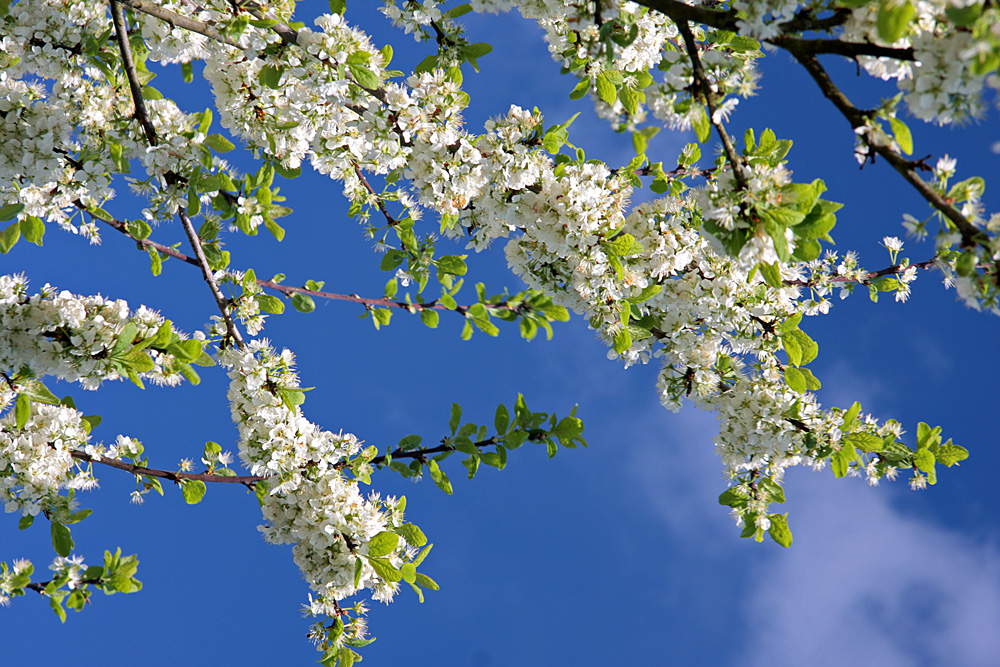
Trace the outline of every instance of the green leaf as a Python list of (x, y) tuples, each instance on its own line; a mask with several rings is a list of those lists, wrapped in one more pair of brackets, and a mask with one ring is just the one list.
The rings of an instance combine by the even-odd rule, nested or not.
[(7, 204), (1, 207), (0, 208), (0, 222), (5, 222), (14, 218), (25, 208), (24, 204), (17, 203), (19, 204)]
[(495, 415), (495, 425), (496, 431), (500, 436), (506, 433), (510, 424), (510, 420), (509, 413), (505, 405), (501, 403), (497, 408)]
[(817, 357), (818, 353), (818, 344), (800, 329), (796, 329), (789, 332), (782, 337), (783, 341), (788, 337), (794, 337), (801, 350), (801, 357), (799, 365), (807, 365)]
[(915, 466), (920, 470), (926, 473), (931, 473), (934, 469), (936, 459), (933, 453), (926, 449), (921, 449), (916, 452), (915, 453), (913, 458)]
[(343, 15), (346, 10), (346, 0), (329, 0), (330, 14), (336, 14)]
[(399, 542), (399, 534), (389, 531), (382, 531), (373, 536), (369, 544), (369, 557), (380, 557), (387, 556), (392, 553), (398, 548)]
[(854, 402), (850, 408), (844, 413), (843, 420), (843, 424), (842, 428), (845, 432), (851, 429), (856, 419), (859, 415), (861, 410), (861, 406), (859, 402)]
[(780, 337), (785, 351), (791, 365), (796, 366), (800, 366), (802, 361), (802, 349), (797, 339), (793, 336), (786, 334)]
[(632, 342), (632, 337), (628, 327), (622, 327), (614, 334), (613, 341), (613, 348), (616, 353), (621, 354), (630, 349)]
[(217, 152), (222, 153), (228, 152), (235, 149), (235, 145), (222, 135), (213, 133), (208, 135), (203, 142), (209, 146)]
[(912, 20), (916, 14), (916, 10), (911, 2), (907, 1), (902, 3), (897, 0), (882, 0), (878, 9), (876, 20), (876, 24), (879, 36), (884, 41), (891, 44), (900, 39), (906, 32)]
[(280, 82), (283, 74), (283, 69), (279, 67), (271, 65), (263, 66), (258, 75), (258, 81), (265, 87), (277, 90), (281, 88)]
[(20, 222), (20, 231), (25, 240), (39, 246), (43, 245), (43, 238), (45, 230), (45, 225), (39, 218), (32, 216), (25, 216)]
[(794, 391), (801, 394), (807, 392), (807, 386), (805, 377), (799, 369), (792, 367), (786, 367), (784, 373), (786, 384)]
[(572, 91), (571, 91), (569, 96), (571, 100), (578, 100), (583, 98), (588, 92), (590, 88), (590, 82), (589, 78), (581, 78), (578, 82)]
[(261, 311), (272, 314), (280, 314), (284, 312), (284, 302), (280, 299), (271, 295), (263, 294), (257, 294), (253, 296), (257, 302)]
[(34, 521), (35, 515), (24, 515), (19, 519), (18, 526), (18, 530), (24, 530), (28, 528), (32, 525)]
[(449, 495), (453, 493), (452, 485), (446, 474), (440, 470), (437, 461), (432, 459), (428, 464), (429, 473), (432, 479), (439, 488)]
[(421, 586), (428, 589), (433, 590), (439, 590), (440, 588), (438, 584), (434, 580), (427, 576), (423, 574), (418, 572), (416, 575), (416, 582)]
[(30, 417), (30, 399), (23, 393), (19, 393), (16, 400), (15, 409), (15, 423), (18, 430), (23, 429)]
[(704, 107), (698, 105), (695, 110), (692, 120), (692, 126), (695, 132), (697, 138), (700, 143), (704, 143), (708, 141), (711, 135), (711, 123)]
[(613, 105), (617, 98), (617, 90), (615, 86), (609, 79), (607, 73), (602, 71), (596, 78), (596, 89), (599, 97), (609, 105)]
[(757, 264), (757, 267), (765, 281), (769, 285), (776, 288), (780, 288), (783, 287), (779, 263), (771, 264), (762, 261)]
[(452, 404), (449, 425), (452, 434), (453, 436), (456, 432), (461, 419), (462, 409), (460, 405), (456, 403)]
[(968, 458), (969, 454), (968, 450), (963, 447), (953, 444), (951, 440), (940, 446), (934, 453), (937, 462), (948, 467), (956, 464), (960, 461)]
[(51, 537), (54, 550), (59, 556), (68, 557), (73, 550), (74, 546), (74, 542), (72, 538), (70, 529), (56, 520), (52, 520), (51, 525)]
[(427, 543), (427, 538), (420, 528), (411, 523), (406, 523), (396, 528), (395, 531), (404, 538), (409, 545), (416, 547), (424, 547)]
[(402, 574), (400, 570), (391, 565), (388, 560), (381, 558), (369, 558), (368, 561), (381, 579), (388, 582), (399, 582), (402, 578)]
[(883, 439), (875, 434), (864, 432), (858, 432), (849, 434), (844, 436), (844, 440), (862, 451), (869, 452), (873, 451), (877, 452), (881, 450), (883, 446)]
[(381, 82), (378, 76), (370, 69), (366, 65), (358, 63), (350, 63), (348, 67), (356, 82), (361, 86), (367, 89), (372, 90), (379, 88)]
[(186, 480), (181, 487), (183, 498), (187, 504), (196, 504), (200, 502), (206, 493), (207, 488), (205, 482), (198, 480)]
[(466, 255), (447, 255), (437, 259), (436, 265), (439, 275), (441, 273), (461, 276), (467, 274), (467, 267), (465, 261)]
[(12, 224), (7, 227), (3, 232), (0, 232), (0, 254), (4, 254), (8, 253), (20, 238), (20, 226), (19, 222), (15, 220)]
[(634, 115), (637, 113), (640, 100), (640, 93), (630, 86), (623, 86), (619, 93), (619, 98), (623, 106), (630, 115)]
[(309, 313), (314, 311), (316, 306), (314, 300), (308, 295), (298, 293), (293, 294), (291, 299), (293, 307), (300, 312), (305, 313)]
[(769, 515), (770, 525), (768, 532), (772, 539), (781, 546), (788, 548), (792, 543), (792, 534), (788, 526), (787, 514), (775, 514)]
[(907, 155), (911, 155), (913, 151), (913, 144), (912, 135), (907, 125), (902, 121), (897, 118), (889, 118), (891, 128), (896, 141), (903, 153)]
[(421, 320), (428, 328), (437, 328), (439, 321), (439, 314), (435, 309), (425, 308), (420, 311)]

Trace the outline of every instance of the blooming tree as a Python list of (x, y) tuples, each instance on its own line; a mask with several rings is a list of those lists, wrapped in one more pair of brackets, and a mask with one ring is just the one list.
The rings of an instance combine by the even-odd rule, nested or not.
[[(945, 126), (982, 116), (1000, 81), (1000, 10), (989, 0), (858, 0), (695, 2), (672, 0), (473, 0), (467, 4), (386, 0), (383, 11), (394, 26), (426, 43), (427, 56), (411, 73), (391, 70), (393, 49), (352, 26), (346, 0), (333, 0), (311, 27), (295, 22), (293, 0), (25, 0), (0, 2), (0, 221), (0, 252), (9, 253), (19, 241), (40, 244), (51, 226), (98, 244), (104, 231), (126, 235), (148, 254), (154, 276), (169, 257), (200, 270), (206, 286), (205, 329), (189, 334), (148, 306), (29, 284), (22, 275), (0, 276), (0, 499), (25, 529), (41, 517), (49, 522), (56, 557), (46, 578), (24, 559), (0, 565), (0, 604), (31, 591), (47, 596), (58, 616), (83, 607), (94, 591), (136, 593), (138, 558), (108, 551), (96, 566), (75, 553), (70, 526), (88, 517), (75, 494), (97, 487), (96, 471), (135, 476), (134, 503), (171, 481), (189, 503), (198, 503), (211, 483), (237, 483), (253, 489), (264, 517), (260, 532), (273, 544), (288, 544), (309, 586), (310, 631), (326, 665), (352, 665), (366, 640), (363, 594), (388, 603), (404, 583), (420, 597), (438, 585), (419, 569), (431, 548), (424, 533), (404, 517), (405, 499), (361, 491), (385, 471), (430, 479), (450, 494), (445, 459), (458, 454), (471, 479), (482, 464), (503, 469), (511, 452), (532, 441), (556, 449), (585, 443), (580, 418), (530, 411), (521, 395), (485, 426), (465, 421), (456, 403), (442, 443), (429, 447), (414, 435), (383, 451), (308, 420), (293, 354), (261, 337), (267, 315), (314, 310), (316, 298), (359, 303), (377, 330), (396, 316), (414, 316), (433, 329), (441, 316), (464, 318), (463, 338), (514, 323), (528, 340), (574, 313), (583, 316), (621, 363), (659, 363), (658, 393), (668, 411), (691, 403), (719, 417), (715, 447), (729, 481), (720, 496), (746, 537), (792, 545), (781, 479), (787, 467), (802, 465), (877, 482), (904, 473), (915, 490), (937, 482), (937, 465), (952, 466), (969, 454), (923, 422), (907, 437), (897, 421), (878, 422), (859, 406), (822, 407), (815, 396), (821, 382), (808, 368), (819, 350), (802, 325), (856, 290), (906, 301), (918, 273), (933, 269), (968, 306), (1000, 315), (1000, 216), (982, 209), (983, 178), (956, 179), (957, 164), (946, 156), (918, 159), (903, 115)], [(794, 181), (792, 144), (766, 129), (734, 137), (726, 127), (741, 98), (754, 94), (765, 54), (789, 53), (851, 126), (857, 161), (886, 163), (928, 202), (928, 218), (901, 212), (908, 233), (935, 241), (924, 260), (908, 260), (897, 237), (885, 237), (888, 265), (873, 271), (827, 248), (840, 204), (825, 199), (825, 183)], [(481, 128), (465, 127), (463, 81), (492, 48), (466, 39), (461, 16), (512, 10), (538, 23), (568, 82), (566, 92), (630, 138), (637, 155), (625, 165), (588, 159), (569, 119), (545, 120), (538, 111), (513, 106)], [(336, 180), (389, 278), (381, 294), (368, 297), (323, 292), (324, 284), (286, 285), (282, 274), (265, 280), (223, 248), (231, 235), (285, 234), (280, 183), (311, 168)], [(94, 391), (113, 379), (170, 386), (200, 382), (197, 368), (227, 374), (241, 475), (230, 452), (210, 441), (201, 453), (202, 472), (186, 459), (177, 473), (155, 467), (158, 457), (126, 434), (104, 444), (91, 435), (100, 420), (52, 393), (58, 380)], [(438, 245), (484, 251), (501, 238), (510, 269), (529, 287), (516, 294), (463, 293), (468, 254), (440, 254)], [(899, 91), (873, 108), (856, 107), (822, 64), (826, 56), (847, 58)], [(208, 110), (184, 108), (151, 85), (150, 63), (178, 66), (189, 81), (199, 68), (214, 94)], [(698, 139), (675, 156), (653, 155), (648, 142), (662, 128), (693, 131)], [(145, 201), (141, 210), (118, 210), (114, 188), (126, 188)], [(189, 251), (162, 242), (177, 224), (183, 229)], [(237, 167), (222, 157), (238, 144), (252, 154)], [(715, 141), (722, 147), (714, 158), (701, 156)]]

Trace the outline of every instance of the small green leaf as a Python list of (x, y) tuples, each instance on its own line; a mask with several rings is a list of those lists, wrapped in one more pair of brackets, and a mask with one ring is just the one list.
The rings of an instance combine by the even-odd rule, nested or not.
[(427, 538), (420, 528), (411, 523), (405, 523), (394, 530), (401, 535), (409, 545), (416, 547), (424, 547), (427, 543)]
[(257, 302), (261, 311), (272, 314), (280, 314), (284, 312), (284, 303), (280, 298), (265, 294), (257, 294), (253, 296)]
[(51, 526), (51, 537), (54, 550), (59, 556), (68, 557), (73, 550), (74, 546), (74, 542), (72, 538), (70, 529), (57, 521), (52, 519)]
[(787, 548), (791, 546), (793, 540), (791, 531), (788, 526), (787, 514), (775, 514), (769, 515), (770, 525), (768, 532), (774, 541), (780, 545)]
[(353, 76), (356, 83), (365, 88), (371, 90), (377, 89), (380, 85), (380, 81), (377, 75), (365, 65), (360, 63), (352, 63), (347, 66)]
[(437, 461), (432, 459), (428, 464), (429, 473), (432, 479), (439, 488), (449, 495), (453, 494), (453, 488), (446, 474), (440, 470)]
[(897, 0), (881, 0), (876, 17), (876, 24), (879, 36), (885, 42), (891, 44), (903, 37), (916, 14), (916, 10), (912, 3), (908, 0), (902, 3)]
[(30, 399), (23, 393), (19, 393), (16, 400), (15, 409), (15, 423), (18, 430), (23, 429), (30, 417)]
[(369, 558), (368, 561), (381, 579), (388, 582), (396, 582), (402, 580), (402, 574), (400, 570), (391, 565), (388, 560), (381, 558)]
[(617, 98), (617, 90), (614, 84), (610, 81), (606, 72), (600, 72), (596, 78), (596, 89), (599, 97), (609, 105), (613, 105)]
[(3, 232), (0, 232), (0, 254), (5, 254), (9, 252), (19, 239), (21, 234), (19, 222), (15, 220), (12, 224), (7, 227)]
[(452, 404), (449, 425), (452, 434), (453, 436), (456, 432), (461, 419), (462, 409), (460, 405), (456, 403)]
[(183, 484), (181, 489), (184, 500), (188, 504), (196, 504), (200, 502), (206, 493), (207, 488), (205, 482), (198, 480), (186, 480)]
[(934, 454), (937, 462), (948, 467), (956, 464), (960, 461), (968, 458), (969, 452), (963, 447), (953, 444), (950, 439), (948, 442), (940, 446)]
[(316, 306), (314, 300), (308, 295), (298, 293), (293, 294), (291, 299), (293, 307), (300, 312), (305, 313), (309, 313), (314, 311)]
[(794, 391), (801, 394), (807, 392), (807, 385), (805, 377), (801, 371), (797, 368), (791, 367), (786, 367), (784, 373), (786, 384)]
[(902, 121), (897, 118), (890, 118), (889, 121), (894, 137), (902, 152), (907, 155), (911, 155), (913, 151), (913, 142), (912, 135), (907, 125)]
[(25, 208), (24, 204), (17, 203), (19, 204), (7, 204), (1, 207), (0, 208), (0, 222), (5, 222), (14, 218)]
[(399, 540), (399, 534), (389, 531), (382, 531), (373, 536), (369, 544), (369, 557), (380, 557), (387, 556), (392, 553), (398, 548)]
[(495, 415), (495, 425), (496, 431), (500, 436), (506, 433), (510, 424), (510, 420), (509, 413), (505, 405), (501, 403), (497, 408)]
[(697, 138), (700, 143), (704, 143), (708, 141), (711, 135), (711, 124), (706, 111), (701, 105), (697, 105), (692, 120), (692, 127), (694, 130)]
[(435, 309), (425, 308), (420, 311), (421, 320), (428, 328), (437, 328), (439, 321), (439, 314)]
[(208, 135), (203, 142), (212, 148), (217, 152), (222, 153), (228, 152), (235, 149), (235, 145), (222, 135), (213, 133)]
[(25, 216), (20, 222), (20, 231), (25, 240), (39, 246), (43, 246), (43, 238), (45, 230), (45, 225), (39, 218), (32, 216)]

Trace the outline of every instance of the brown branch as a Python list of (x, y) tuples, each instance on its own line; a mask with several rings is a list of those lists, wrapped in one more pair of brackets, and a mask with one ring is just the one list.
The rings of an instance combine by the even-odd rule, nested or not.
[[(324, 299), (345, 301), (370, 306), (395, 308), (418, 312), (429, 309), (440, 310), (452, 310), (463, 315), (471, 306), (459, 305), (452, 309), (433, 301), (421, 304), (409, 303), (402, 301), (394, 301), (384, 298), (367, 298), (354, 294), (344, 294), (313, 290), (302, 287), (284, 285), (266, 280), (258, 279), (257, 284), (265, 288), (271, 289), (288, 296), (296, 293)], [(146, 239), (139, 239), (130, 232), (126, 223), (116, 219), (104, 220), (97, 218), (133, 241), (143, 249), (150, 248), (186, 263), (200, 267), (201, 265), (197, 259), (180, 252), (168, 246)], [(491, 309), (502, 310), (518, 310), (506, 302), (486, 306)], [(81, 210), (86, 209), (81, 203)]]
[[(783, 48), (796, 48), (801, 51), (815, 54), (824, 53), (831, 53), (853, 58), (863, 55), (879, 57), (888, 57), (903, 60), (914, 60), (913, 49), (897, 49), (869, 43), (845, 42), (838, 39), (805, 39), (791, 36), (791, 33), (813, 30), (826, 30), (842, 24), (846, 19), (846, 15), (836, 14), (826, 19), (813, 19), (801, 14), (790, 21), (777, 26), (782, 34), (775, 38), (763, 40)], [(667, 16), (676, 21), (693, 21), (716, 29), (739, 32), (737, 11), (729, 10), (716, 10), (698, 6), (691, 6), (677, 0), (636, 0), (637, 4), (647, 7)]]
[(709, 121), (715, 129), (721, 140), (727, 157), (733, 169), (733, 174), (739, 190), (747, 190), (746, 176), (743, 170), (743, 162), (741, 157), (737, 152), (722, 122), (716, 120), (715, 113), (717, 108), (715, 91), (703, 68), (697, 49), (693, 34), (686, 20), (682, 21), (674, 20), (683, 38), (691, 62), (696, 85), (701, 91), (705, 99), (708, 110)]
[(214, 274), (203, 251), (200, 239), (185, 209), (181, 206), (176, 210), (202, 271), (204, 279), (209, 286), (226, 325), (227, 337), (235, 341), (239, 348), (244, 348), (245, 344), (240, 333), (235, 324), (231, 315), (228, 301), (222, 293), (215, 279)]
[(93, 457), (82, 451), (75, 450), (70, 453), (73, 458), (86, 462), (100, 464), (128, 472), (137, 475), (165, 479), (177, 483), (189, 480), (194, 480), (212, 483), (225, 483), (250, 485), (268, 478), (261, 476), (226, 476), (209, 473), (195, 473), (175, 472), (150, 468), (131, 464), (121, 460), (102, 457)]
[[(963, 237), (963, 245), (972, 245), (982, 238), (982, 233), (964, 216), (917, 174), (917, 170), (924, 166), (922, 161), (911, 161), (904, 158), (889, 147), (866, 141), (870, 148), (880, 155), (918, 191), (925, 200), (953, 223)], [(853, 129), (865, 126), (869, 113), (857, 109), (831, 79), (814, 54), (800, 51), (794, 48), (788, 48), (789, 53), (800, 62), (817, 84), (822, 92), (846, 118)]]
[(235, 41), (220, 33), (207, 23), (166, 9), (148, 0), (116, 0), (122, 4), (134, 10), (162, 20), (172, 26), (188, 30), (202, 35), (220, 43), (236, 48), (241, 48)]
[(374, 189), (364, 175), (359, 166), (355, 163), (353, 166), (353, 170), (363, 186), (372, 196), (376, 198), (378, 208), (382, 213), (390, 227), (396, 227), (400, 222), (394, 218), (387, 210), (381, 197)]
[(915, 267), (918, 269), (927, 269), (934, 268), (937, 262), (937, 258), (931, 259), (905, 266), (899, 265), (894, 265), (880, 270), (867, 273), (860, 277), (840, 276), (833, 276), (823, 281), (795, 280), (784, 280), (783, 284), (789, 286), (794, 286), (813, 287), (825, 283), (856, 283), (866, 285), (872, 281), (887, 275), (896, 275), (911, 267)]
[(156, 130), (151, 121), (144, 103), (141, 84), (138, 80), (135, 64), (132, 56), (124, 14), (118, 0), (110, 0), (110, 6), (112, 18), (125, 72), (129, 85), (134, 104), (134, 116), (142, 127), (150, 146), (157, 146)]

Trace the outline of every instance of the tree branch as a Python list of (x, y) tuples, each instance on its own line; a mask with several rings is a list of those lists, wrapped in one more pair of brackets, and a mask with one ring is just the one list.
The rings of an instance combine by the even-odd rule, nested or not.
[(267, 478), (262, 476), (226, 476), (207, 473), (195, 473), (175, 472), (144, 467), (128, 463), (120, 460), (103, 457), (93, 457), (82, 451), (75, 450), (70, 453), (73, 458), (90, 463), (96, 463), (128, 472), (137, 475), (166, 479), (176, 483), (180, 483), (186, 480), (196, 480), (211, 483), (223, 483), (251, 485)]
[(876, 271), (870, 272), (861, 277), (839, 276), (832, 276), (824, 281), (794, 280), (787, 280), (783, 281), (784, 285), (791, 286), (814, 287), (820, 284), (827, 283), (848, 283), (867, 284), (876, 279), (889, 275), (895, 275), (900, 273), (906, 269), (912, 267), (919, 269), (933, 269), (937, 262), (937, 257), (924, 261), (904, 266), (898, 264)]
[(683, 38), (692, 66), (696, 85), (701, 91), (705, 98), (710, 122), (721, 139), (727, 158), (732, 166), (734, 177), (739, 189), (744, 191), (747, 187), (746, 176), (743, 169), (743, 163), (721, 121), (717, 121), (715, 117), (717, 108), (715, 92), (703, 68), (697, 49), (693, 34), (686, 20), (674, 20)]
[[(288, 296), (297, 293), (323, 299), (345, 301), (364, 305), (420, 311), (429, 309), (438, 310), (450, 310), (463, 315), (471, 306), (459, 305), (452, 309), (433, 301), (421, 304), (402, 301), (394, 301), (384, 298), (367, 298), (354, 294), (344, 294), (313, 290), (302, 287), (285, 285), (266, 280), (258, 279), (257, 284), (265, 288), (274, 290)], [(150, 248), (191, 265), (201, 267), (199, 260), (165, 245), (146, 239), (139, 239), (129, 231), (126, 223), (117, 219), (103, 220), (97, 219), (134, 241), (143, 249)], [(517, 308), (503, 302), (487, 307), (498, 310), (517, 310)], [(85, 210), (81, 203), (81, 210)]]
[[(963, 245), (974, 245), (983, 235), (976, 227), (947, 201), (944, 196), (937, 192), (917, 174), (916, 169), (923, 167), (923, 162), (915, 162), (905, 159), (889, 147), (866, 141), (870, 148), (880, 155), (916, 189), (924, 199), (953, 223), (963, 237)], [(855, 107), (841, 90), (834, 83), (813, 53), (803, 52), (795, 48), (788, 48), (789, 53), (800, 62), (817, 84), (822, 92), (844, 116), (854, 129), (865, 126), (868, 115)]]
[(216, 41), (238, 49), (242, 48), (237, 43), (215, 30), (210, 24), (178, 13), (164, 8), (147, 0), (116, 0), (122, 4), (134, 10), (162, 20), (172, 26), (192, 31)]
[(241, 349), (245, 347), (243, 339), (232, 318), (229, 307), (229, 302), (222, 293), (214, 277), (214, 273), (210, 267), (201, 245), (201, 241), (191, 221), (182, 205), (177, 211), (178, 214), (202, 272), (204, 279), (209, 286), (226, 325), (227, 335), (230, 339), (234, 340)]
[(157, 146), (156, 130), (151, 121), (144, 103), (141, 84), (138, 80), (137, 74), (129, 43), (129, 39), (123, 11), (118, 0), (110, 0), (110, 7), (112, 18), (125, 72), (129, 85), (134, 105), (134, 116), (142, 127), (150, 146)]

